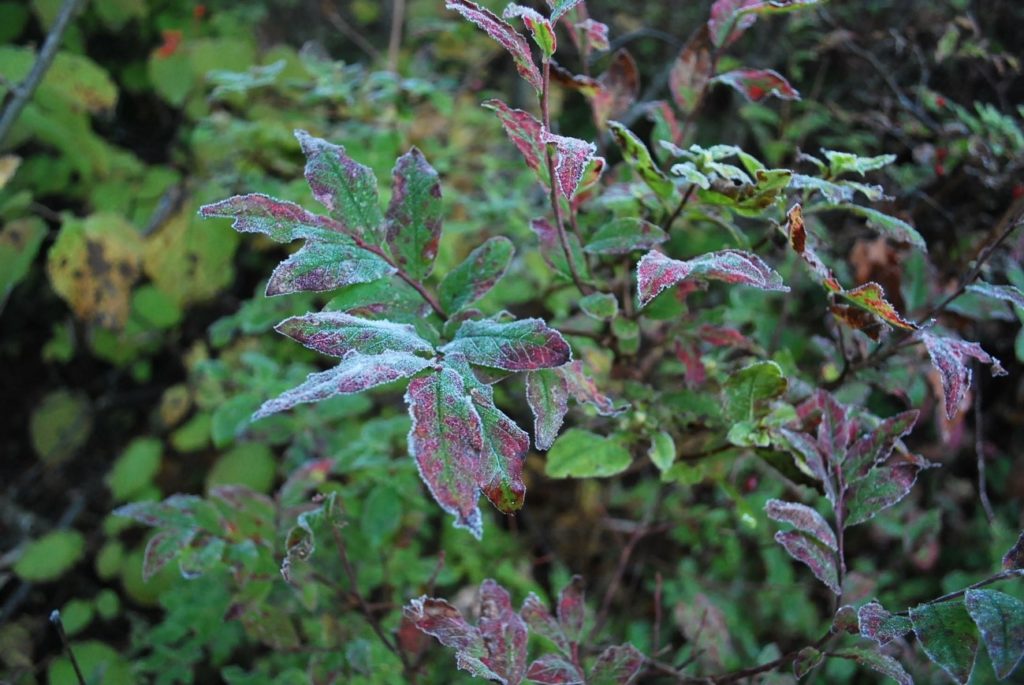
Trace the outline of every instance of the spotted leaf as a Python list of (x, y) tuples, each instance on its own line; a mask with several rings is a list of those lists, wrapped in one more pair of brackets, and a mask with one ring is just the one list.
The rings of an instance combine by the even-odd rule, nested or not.
[(479, 484), (483, 493), (500, 512), (512, 513), (521, 509), (524, 503), (526, 489), (522, 479), (523, 466), (530, 446), (529, 436), (510, 418), (494, 405), (493, 400), (481, 393), (471, 393), (472, 400), (482, 422), (483, 454)]
[(434, 362), (405, 352), (389, 352), (378, 355), (351, 353), (336, 366), (327, 371), (310, 374), (304, 383), (263, 404), (252, 416), (254, 421), (284, 410), (290, 409), (300, 404), (320, 401), (337, 395), (357, 393), (380, 385), (411, 376), (431, 366)]
[(482, 245), (473, 250), (462, 263), (447, 273), (440, 285), (438, 292), (442, 306), (449, 315), (458, 312), (485, 295), (504, 276), (514, 253), (514, 248), (510, 240), (501, 236), (491, 238)]
[(914, 330), (918, 327), (912, 322), (905, 320), (887, 299), (883, 288), (878, 283), (870, 282), (849, 290), (845, 290), (840, 293), (841, 297), (876, 316), (886, 323), (897, 327), (909, 330)]
[(563, 374), (554, 369), (541, 369), (527, 373), (526, 379), (526, 398), (534, 417), (535, 445), (538, 450), (546, 450), (550, 448), (558, 434), (568, 409), (568, 385)]
[(785, 100), (800, 100), (800, 95), (796, 89), (792, 87), (786, 79), (776, 71), (769, 69), (738, 69), (717, 75), (713, 81), (728, 85), (742, 94), (748, 101), (757, 102), (771, 96)]
[(972, 381), (973, 373), (969, 359), (974, 359), (982, 363), (991, 365), (991, 375), (996, 376), (1007, 375), (1005, 371), (998, 360), (984, 351), (979, 344), (922, 332), (918, 335), (927, 348), (932, 364), (940, 376), (945, 399), (946, 418), (953, 419), (959, 410)]
[(901, 501), (911, 490), (920, 471), (934, 465), (918, 456), (902, 454), (895, 456), (883, 465), (875, 466), (862, 478), (850, 484), (844, 498), (846, 510), (845, 527), (850, 527), (869, 520), (881, 511)]
[(444, 366), (440, 371), (415, 379), (410, 383), (405, 397), (413, 424), (409, 434), (409, 451), (416, 462), (422, 479), (441, 508), (455, 517), (454, 526), (470, 531), (479, 540), (482, 536), (482, 520), (477, 504), (480, 492), (479, 482), (483, 459), (483, 428), (481, 418), (467, 394), (462, 377), (455, 370)]
[(441, 349), (445, 354), (460, 353), (471, 363), (511, 371), (527, 371), (560, 366), (571, 360), (571, 351), (568, 344), (558, 332), (550, 328), (540, 319), (525, 319), (506, 323), (494, 321), (467, 321), (462, 324), (453, 340)]
[[(543, 88), (543, 78), (532, 58), (529, 45), (524, 37), (513, 29), (510, 25), (487, 9), (467, 0), (446, 0), (445, 7), (455, 11), (484, 31), (510, 53), (515, 63), (518, 72), (539, 94)], [(558, 18), (553, 15), (551, 19), (552, 24)]]
[(220, 217), (233, 219), (232, 227), (241, 233), (260, 233), (277, 242), (283, 243), (301, 239), (310, 239), (328, 242), (347, 242), (336, 224), (332, 224), (323, 217), (314, 214), (293, 203), (276, 199), (262, 194), (255, 193), (233, 197), (200, 207), (199, 213), (203, 218)]
[(341, 222), (348, 232), (374, 243), (380, 243), (383, 238), (383, 217), (380, 206), (377, 180), (371, 168), (358, 163), (347, 154), (344, 147), (329, 143), (302, 130), (296, 130), (295, 134), (306, 157), (305, 176), (316, 200), (326, 208), (331, 216)]
[(640, 307), (645, 306), (665, 289), (691, 279), (704, 280), (717, 280), (751, 286), (762, 290), (788, 292), (789, 288), (783, 284), (781, 277), (754, 254), (736, 250), (725, 250), (706, 254), (688, 261), (674, 260), (657, 251), (648, 252), (637, 265), (637, 294)]
[(275, 327), (277, 331), (299, 342), (309, 348), (327, 355), (343, 358), (352, 353), (378, 355), (390, 352), (433, 353), (432, 345), (420, 337), (411, 325), (378, 320), (368, 320), (340, 312), (319, 312), (288, 318)]
[(911, 410), (886, 419), (860, 437), (849, 449), (843, 462), (843, 470), (850, 481), (863, 476), (875, 465), (882, 463), (889, 457), (896, 443), (912, 431), (920, 414), (917, 410)]
[(953, 601), (925, 604), (910, 609), (910, 616), (916, 635), (928, 657), (945, 671), (958, 683), (965, 685), (969, 680), (973, 670), (979, 643), (978, 632), (963, 602), (955, 600)]
[(413, 147), (398, 159), (393, 171), (393, 190), (387, 213), (387, 241), (397, 262), (411, 277), (421, 280), (427, 277), (432, 270), (440, 238), (442, 217), (440, 180), (437, 173), (417, 148)]

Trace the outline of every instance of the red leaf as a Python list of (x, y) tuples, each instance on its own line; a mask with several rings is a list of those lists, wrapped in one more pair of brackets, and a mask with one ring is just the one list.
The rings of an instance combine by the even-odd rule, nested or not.
[(817, 255), (807, 244), (808, 238), (802, 212), (802, 207), (798, 202), (788, 211), (786, 231), (790, 241), (791, 246), (796, 253), (802, 257), (826, 288), (832, 292), (841, 292), (843, 288), (833, 273), (820, 259)]
[(878, 283), (870, 282), (849, 290), (845, 290), (839, 293), (845, 299), (878, 317), (888, 324), (912, 331), (917, 328), (915, 324), (902, 318), (893, 305), (886, 299), (884, 290)]
[(628, 409), (628, 404), (620, 404), (601, 391), (594, 380), (586, 371), (582, 361), (575, 361), (554, 370), (561, 375), (566, 382), (568, 392), (579, 403), (592, 405), (601, 416), (614, 416)]
[(715, 82), (722, 82), (740, 92), (749, 101), (758, 102), (767, 97), (772, 96), (785, 100), (800, 100), (800, 95), (788, 82), (784, 77), (774, 70), (766, 69), (739, 69), (720, 74), (714, 78)]
[(255, 193), (236, 196), (211, 204), (200, 207), (199, 214), (205, 218), (220, 217), (233, 219), (232, 227), (239, 232), (264, 234), (274, 241), (283, 243), (299, 239), (314, 239), (324, 241), (346, 241), (345, 236), (337, 231), (325, 218), (314, 214), (293, 203), (276, 199), (262, 194)]
[(1007, 375), (999, 361), (984, 351), (979, 344), (922, 332), (918, 335), (926, 346), (933, 365), (940, 375), (945, 398), (945, 409), (947, 418), (952, 420), (957, 413), (971, 384), (973, 374), (969, 359), (973, 358), (984, 364), (990, 364), (992, 376)]
[(443, 645), (456, 650), (456, 660), (458, 668), (465, 670), (477, 677), (496, 680), (505, 681), (485, 664), (487, 657), (487, 649), (479, 629), (467, 623), (460, 611), (446, 600), (424, 597), (413, 599), (403, 610), (403, 615), (419, 630), (436, 638)]
[(610, 46), (608, 35), (609, 30), (607, 25), (598, 21), (589, 18), (576, 24), (575, 29), (584, 35), (589, 43), (590, 48), (596, 50), (608, 50)]
[(457, 372), (443, 366), (439, 372), (410, 381), (405, 399), (413, 422), (409, 435), (409, 452), (416, 461), (421, 477), (442, 509), (456, 517), (455, 526), (468, 530), (479, 540), (482, 536), (482, 520), (477, 504), (483, 451), (482, 420), (466, 394), (463, 379)]
[(587, 682), (593, 685), (629, 685), (638, 676), (646, 658), (631, 644), (624, 645), (610, 646), (601, 653), (592, 669)]
[(595, 158), (596, 148), (595, 144), (575, 138), (562, 136), (542, 131), (542, 139), (545, 143), (554, 145), (557, 152), (557, 160), (555, 166), (555, 179), (558, 189), (564, 198), (571, 200), (579, 189), (584, 178), (590, 161)]
[(707, 30), (702, 27), (687, 44), (674, 61), (669, 76), (669, 86), (673, 100), (684, 116), (694, 111), (699, 104), (714, 70), (711, 47)]
[(475, 407), (482, 421), (484, 450), (479, 484), (483, 493), (499, 511), (508, 514), (520, 510), (524, 503), (526, 489), (522, 479), (523, 466), (530, 446), (529, 436), (515, 422), (496, 407), (491, 399), (472, 392)]
[(287, 318), (275, 327), (277, 331), (301, 343), (308, 348), (329, 355), (342, 358), (354, 352), (369, 355), (377, 355), (389, 352), (433, 353), (433, 346), (418, 335), (412, 325), (363, 319), (340, 312), (325, 311)]
[(446, 354), (461, 353), (470, 363), (510, 371), (526, 371), (560, 366), (572, 359), (569, 345), (557, 331), (548, 327), (543, 320), (534, 318), (504, 323), (486, 320), (480, 321), (464, 321), (453, 340), (441, 349)]
[(560, 593), (557, 608), (557, 613), (559, 624), (570, 643), (578, 643), (582, 636), (585, 613), (585, 598), (583, 577), (574, 575)]
[(813, 536), (816, 540), (834, 551), (838, 551), (838, 544), (833, 530), (821, 515), (815, 510), (802, 504), (774, 499), (769, 499), (765, 506), (765, 510), (769, 518), (775, 521), (789, 523), (796, 528)]
[(591, 100), (598, 126), (603, 129), (609, 119), (618, 117), (629, 109), (636, 100), (639, 93), (639, 71), (635, 60), (628, 50), (620, 49), (614, 55), (608, 67), (597, 80), (599, 88)]
[[(457, 12), (483, 30), (509, 52), (514, 59), (518, 73), (539, 93), (543, 90), (543, 78), (532, 58), (529, 45), (523, 36), (515, 31), (512, 27), (490, 11), (468, 0), (446, 0), (445, 7)], [(555, 21), (558, 17), (552, 16), (551, 22)]]
[(875, 466), (864, 477), (857, 480), (850, 485), (844, 497), (844, 505), (847, 510), (843, 527), (850, 527), (868, 521), (881, 511), (901, 501), (909, 493), (916, 481), (919, 471), (935, 466), (921, 457), (908, 454), (902, 454), (894, 457), (883, 465)]
[(817, 541), (811, 536), (799, 531), (780, 532), (775, 533), (775, 540), (781, 544), (790, 556), (808, 566), (816, 577), (826, 585), (835, 595), (840, 595), (841, 591), (838, 582), (838, 574), (835, 557), (832, 551)]
[(756, 22), (756, 15), (740, 13), (744, 8), (759, 4), (761, 0), (716, 0), (710, 9), (710, 16), (707, 25), (711, 41), (715, 47), (719, 47), (732, 43), (746, 30)]
[(512, 3), (507, 6), (503, 12), (503, 19), (521, 18), (526, 26), (530, 31), (535, 43), (546, 57), (551, 57), (557, 49), (557, 40), (554, 28), (551, 22), (533, 9)]
[(871, 602), (862, 606), (858, 611), (859, 634), (863, 637), (873, 640), (882, 646), (910, 632), (913, 627), (909, 618), (892, 614), (884, 609), (878, 602)]
[(531, 681), (545, 685), (584, 685), (585, 681), (583, 675), (578, 668), (561, 656), (554, 654), (546, 654), (533, 662), (529, 667), (526, 676)]
[(542, 183), (547, 184), (548, 175), (545, 160), (545, 151), (542, 132), (544, 127), (533, 115), (523, 110), (511, 108), (501, 100), (491, 99), (484, 102), (483, 106), (493, 110), (498, 116), (508, 136), (523, 155), (528, 166), (538, 174)]
[(916, 424), (919, 414), (918, 410), (911, 410), (883, 420), (880, 424), (863, 435), (848, 450), (843, 465), (844, 472), (851, 479), (865, 476), (870, 468), (887, 460), (897, 441), (909, 434)]
[(641, 307), (645, 306), (665, 289), (690, 279), (715, 280), (747, 285), (764, 290), (788, 292), (789, 288), (783, 284), (781, 277), (763, 262), (757, 255), (736, 250), (724, 250), (719, 252), (709, 253), (687, 261), (674, 260), (657, 251), (648, 252), (637, 265), (638, 301)]
[(532, 632), (549, 640), (564, 654), (568, 656), (571, 652), (571, 647), (568, 639), (558, 622), (551, 614), (544, 602), (533, 593), (529, 593), (523, 604), (520, 613)]
[(440, 180), (437, 173), (417, 148), (413, 147), (397, 160), (393, 172), (392, 193), (387, 212), (387, 242), (397, 263), (413, 278), (422, 280), (430, 275), (437, 252), (441, 231), (442, 217)]

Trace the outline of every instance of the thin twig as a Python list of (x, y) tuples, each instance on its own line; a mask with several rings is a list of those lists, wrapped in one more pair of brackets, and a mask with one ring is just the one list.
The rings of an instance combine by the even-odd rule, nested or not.
[(49, 619), (57, 632), (68, 656), (80, 685), (86, 685), (86, 681), (65, 632), (59, 610), (55, 610), (51, 612)]
[(331, 25), (348, 38), (374, 61), (378, 60), (381, 56), (379, 50), (371, 43), (357, 30), (348, 23), (338, 12), (332, 5), (329, 0), (325, 0), (321, 4), (321, 12)]
[(389, 72), (397, 73), (399, 55), (401, 47), (405, 17), (406, 0), (393, 0), (392, 7), (392, 16), (388, 50), (387, 67)]
[[(980, 381), (975, 386), (974, 408), (974, 418), (975, 446), (977, 466), (978, 495), (989, 524), (994, 524), (995, 514), (987, 491), (985, 455), (983, 430), (982, 385)], [(980, 363), (976, 361), (974, 365), (980, 367)]]
[(65, 0), (30, 72), (23, 82), (12, 90), (13, 96), (0, 117), (0, 145), (4, 141), (19, 116), (34, 94), (54, 60), (65, 32), (74, 16), (82, 4), (84, 0)]
[[(980, 588), (1005, 580), (1013, 578), (1024, 578), (1024, 569), (1013, 569), (996, 574), (960, 590), (946, 594), (923, 603), (924, 604), (935, 604), (959, 598), (965, 595), (967, 591)], [(909, 615), (909, 610), (896, 612), (896, 615)]]

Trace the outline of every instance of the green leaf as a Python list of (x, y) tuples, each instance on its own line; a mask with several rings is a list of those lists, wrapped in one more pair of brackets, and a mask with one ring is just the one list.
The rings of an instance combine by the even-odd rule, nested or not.
[(910, 616), (916, 635), (928, 657), (945, 671), (958, 683), (966, 685), (973, 670), (978, 647), (978, 632), (963, 602), (958, 600), (922, 605), (910, 609)]
[(913, 679), (905, 670), (900, 663), (890, 656), (869, 650), (856, 648), (844, 648), (832, 652), (831, 656), (852, 660), (894, 680), (901, 685), (913, 685)]
[(244, 486), (255, 492), (264, 493), (270, 492), (275, 479), (277, 468), (277, 461), (269, 447), (261, 443), (241, 443), (221, 456), (210, 468), (206, 476), (206, 489), (210, 491), (222, 486), (233, 485)]
[(23, 580), (29, 582), (49, 582), (57, 579), (78, 562), (83, 556), (85, 549), (85, 537), (76, 530), (63, 529), (51, 532), (30, 543), (21, 554), (13, 568), (15, 574)]
[(514, 253), (514, 247), (510, 240), (501, 236), (491, 238), (471, 252), (462, 263), (449, 272), (441, 282), (438, 292), (442, 308), (450, 315), (458, 312), (482, 297), (504, 276)]
[(667, 240), (668, 236), (661, 228), (647, 221), (636, 218), (620, 218), (604, 225), (595, 232), (585, 246), (583, 251), (594, 254), (627, 254), (635, 250), (644, 250), (649, 249)]
[(677, 455), (675, 443), (671, 435), (663, 430), (651, 436), (651, 445), (648, 451), (648, 456), (661, 473), (664, 474), (670, 469), (674, 462)]
[(846, 210), (863, 217), (867, 219), (867, 225), (882, 235), (898, 242), (907, 243), (926, 253), (927, 248), (925, 241), (918, 231), (905, 221), (871, 208), (853, 204), (836, 204), (836, 208)]
[[(33, 101), (51, 106), (71, 108), (71, 111), (97, 113), (112, 109), (117, 102), (118, 92), (116, 85), (105, 70), (85, 56), (62, 51), (57, 54), (34, 95)], [(29, 48), (3, 44), (0, 48), (0, 100), (10, 92), (10, 84), (20, 84), (29, 73), (36, 61), (36, 52)]]
[(105, 480), (115, 502), (128, 501), (137, 493), (148, 488), (160, 467), (162, 454), (162, 442), (155, 438), (140, 438), (131, 442), (121, 455), (115, 461)]
[(896, 155), (890, 154), (873, 157), (861, 157), (853, 153), (822, 149), (822, 153), (828, 158), (830, 175), (834, 177), (851, 172), (863, 175), (868, 172), (880, 169), (896, 161)]
[(740, 370), (729, 377), (724, 386), (725, 402), (728, 415), (735, 421), (751, 421), (767, 413), (767, 401), (778, 397), (784, 393), (788, 385), (787, 381), (780, 366), (773, 361), (761, 361)]
[(218, 230), (200, 221), (188, 206), (160, 228), (158, 232), (148, 237), (144, 250), (142, 267), (157, 287), (180, 306), (211, 299), (234, 279), (234, 257), (240, 238), (236, 233), (222, 229)]
[(557, 439), (547, 455), (546, 473), (549, 477), (558, 478), (572, 477), (577, 478), (606, 477), (622, 472), (630, 465), (632, 458), (628, 450), (614, 438), (606, 438), (585, 430), (574, 428), (567, 431)]
[(965, 606), (981, 633), (998, 679), (1005, 679), (1016, 669), (1024, 655), (1024, 602), (1008, 594), (993, 590), (978, 589), (967, 591), (965, 595)]
[(569, 388), (565, 377), (556, 369), (539, 369), (528, 373), (526, 379), (526, 398), (534, 417), (535, 445), (538, 450), (549, 450), (559, 432), (568, 409)]
[(413, 148), (397, 160), (393, 173), (392, 194), (387, 213), (387, 242), (398, 265), (414, 279), (421, 280), (431, 274), (441, 232), (442, 216), (440, 180), (437, 173), (417, 148)]
[(38, 253), (47, 232), (46, 223), (36, 217), (29, 217), (6, 223), (0, 233), (0, 311), (14, 287), (18, 285), (26, 276), (33, 261)]
[(614, 319), (618, 314), (619, 309), (617, 299), (613, 294), (607, 293), (594, 293), (585, 296), (579, 300), (579, 305), (582, 311), (587, 315), (595, 319), (604, 321)]
[(657, 165), (652, 158), (649, 151), (636, 135), (622, 124), (615, 121), (608, 121), (608, 127), (620, 148), (624, 159), (660, 199), (667, 200), (677, 194), (675, 186), (669, 178)]
[(47, 464), (58, 464), (72, 457), (87, 441), (92, 431), (93, 421), (91, 404), (86, 396), (64, 390), (57, 390), (45, 396), (41, 402), (33, 411), (29, 426), (32, 445), (40, 459)]

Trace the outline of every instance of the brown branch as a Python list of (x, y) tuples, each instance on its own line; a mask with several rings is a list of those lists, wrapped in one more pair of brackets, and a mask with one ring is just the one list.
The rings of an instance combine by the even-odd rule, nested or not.
[(0, 144), (5, 139), (24, 108), (29, 102), (55, 59), (59, 46), (72, 19), (82, 4), (84, 0), (65, 0), (31, 70), (22, 83), (12, 89), (12, 98), (0, 116)]

